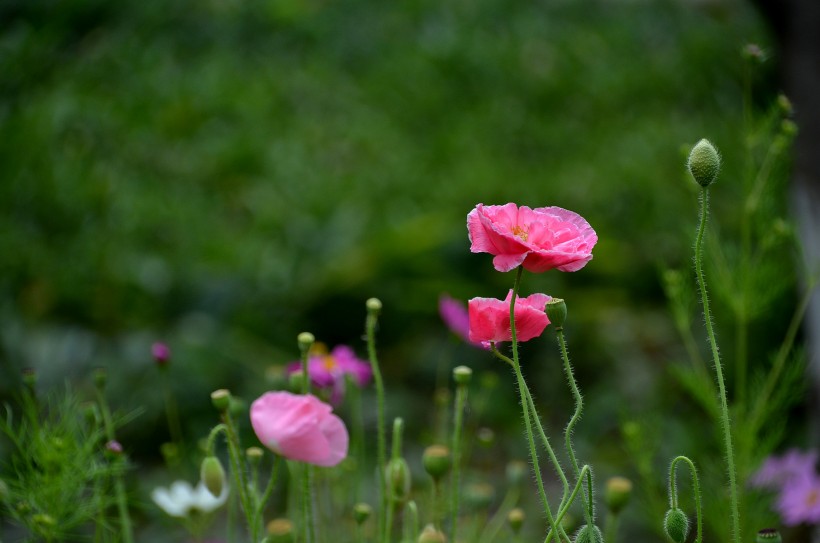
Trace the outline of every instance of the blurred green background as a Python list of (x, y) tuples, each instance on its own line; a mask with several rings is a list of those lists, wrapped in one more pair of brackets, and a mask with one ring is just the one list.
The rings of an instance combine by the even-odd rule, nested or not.
[[(568, 300), (570, 349), (590, 406), (578, 433), (582, 453), (601, 462), (600, 477), (630, 470), (619, 436), (620, 417), (660, 406), (684, 418), (698, 415), (665, 371), (671, 360), (684, 358), (665, 303), (659, 272), (668, 265), (688, 269), (696, 217), (697, 188), (684, 174), (685, 149), (704, 136), (715, 142), (724, 156), (724, 172), (714, 192), (715, 224), (731, 223), (741, 188), (743, 45), (752, 42), (771, 47), (764, 27), (749, 3), (737, 1), (463, 1), (180, 0), (143, 2), (6, 0), (0, 9), (0, 397), (14, 394), (22, 367), (37, 368), (45, 389), (68, 379), (86, 383), (92, 367), (108, 367), (115, 406), (125, 410), (145, 405), (146, 413), (123, 429), (127, 448), (149, 463), (167, 436), (149, 345), (163, 339), (174, 350), (171, 371), (189, 437), (195, 438), (213, 421), (207, 393), (224, 386), (251, 400), (271, 385), (271, 368), (297, 358), (295, 336), (306, 329), (328, 344), (348, 343), (363, 355), (364, 299), (375, 295), (385, 302), (379, 340), (392, 415), (428, 409), (434, 386), (457, 362), (500, 373), (500, 383), (484, 423), (518, 439), (519, 418), (511, 375), (487, 354), (454, 343), (437, 316), (438, 296), (503, 298), (513, 278), (493, 271), (490, 256), (470, 254), (464, 219), (475, 203), (565, 207), (586, 217), (600, 237), (593, 262), (577, 273), (525, 276), (523, 292), (542, 291)], [(557, 432), (571, 407), (551, 334), (524, 347), (525, 369)], [(660, 454), (685, 445), (693, 437), (670, 421)], [(775, 91), (767, 64), (754, 84), (761, 109)], [(522, 440), (508, 445), (512, 455), (524, 452)], [(752, 335), (752, 346), (766, 346), (767, 337)], [(423, 436), (423, 416), (409, 430)]]

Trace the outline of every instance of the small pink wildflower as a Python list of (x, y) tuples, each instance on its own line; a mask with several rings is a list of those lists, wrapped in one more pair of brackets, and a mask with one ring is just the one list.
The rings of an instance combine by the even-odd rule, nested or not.
[[(469, 336), (471, 341), (484, 343), (508, 341), (512, 341), (510, 322), (510, 305), (512, 294), (511, 289), (504, 301), (491, 298), (474, 298), (469, 301), (468, 306), (470, 331)], [(547, 303), (552, 297), (544, 294), (536, 293), (525, 298), (517, 297), (514, 310), (517, 338), (519, 342), (527, 341), (540, 335), (549, 323), (549, 319), (544, 311)]]
[(593, 258), (591, 252), (598, 239), (595, 232), (583, 217), (573, 212), (557, 207), (545, 207), (532, 209), (526, 206), (518, 207), (514, 202), (503, 205), (486, 206), (479, 204), (468, 214), (467, 221), (468, 232), (471, 243), (471, 252), (492, 254), (494, 267), (501, 272), (507, 272), (521, 265), (528, 271), (538, 273), (553, 269), (566, 272), (579, 271)]
[(250, 410), (250, 418), (253, 429), (262, 444), (276, 453), (286, 458), (324, 467), (335, 466), (347, 456), (349, 439), (347, 430), (341, 419), (332, 413), (332, 408), (312, 395), (298, 395), (287, 392), (267, 392), (252, 403)]
[[(308, 358), (308, 373), (313, 385), (318, 388), (331, 390), (331, 403), (338, 405), (344, 397), (346, 376), (350, 376), (356, 385), (362, 388), (368, 385), (372, 379), (372, 370), (369, 362), (358, 358), (351, 347), (344, 345), (337, 345), (329, 354), (321, 343), (319, 348), (313, 351)], [(301, 361), (297, 361), (287, 364), (287, 374), (298, 372), (302, 369)]]
[(161, 342), (156, 342), (152, 344), (151, 353), (155, 361), (159, 366), (163, 366), (167, 365), (170, 361), (171, 353), (170, 349), (165, 343)]
[(784, 485), (778, 498), (776, 507), (785, 525), (792, 526), (802, 523), (813, 524), (820, 522), (820, 479), (814, 473), (789, 479)]

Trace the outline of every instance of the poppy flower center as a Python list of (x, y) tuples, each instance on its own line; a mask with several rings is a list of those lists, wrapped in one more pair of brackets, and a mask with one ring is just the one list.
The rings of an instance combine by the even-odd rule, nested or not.
[(334, 357), (329, 355), (323, 357), (322, 364), (325, 370), (329, 371), (333, 371), (338, 367)]
[(810, 507), (817, 505), (820, 500), (820, 493), (816, 490), (812, 490), (806, 498), (806, 505)]
[(527, 228), (517, 225), (512, 228), (512, 234), (519, 238), (523, 241), (527, 241), (528, 237), (528, 233)]

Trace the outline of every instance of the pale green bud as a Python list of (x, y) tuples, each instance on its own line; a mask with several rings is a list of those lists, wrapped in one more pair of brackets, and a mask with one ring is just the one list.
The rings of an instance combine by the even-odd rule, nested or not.
[(229, 409), (231, 401), (231, 396), (230, 392), (226, 389), (219, 389), (211, 393), (211, 399), (214, 406), (218, 411), (223, 413)]
[(360, 525), (367, 521), (373, 513), (373, 509), (369, 504), (365, 503), (356, 503), (353, 508), (353, 514), (355, 522)]
[(211, 494), (216, 497), (220, 496), (223, 490), (226, 476), (223, 468), (218, 458), (214, 456), (207, 456), (203, 461), (201, 465), (200, 475), (201, 479)]
[(461, 366), (454, 368), (453, 372), (453, 376), (456, 384), (461, 385), (466, 385), (470, 382), (472, 375), (472, 369), (466, 366)]
[(715, 181), (719, 173), (721, 160), (719, 155), (712, 143), (705, 139), (701, 139), (692, 149), (689, 156), (687, 166), (695, 181), (703, 187), (707, 187)]
[(664, 528), (668, 536), (676, 543), (684, 543), (689, 533), (689, 520), (685, 513), (678, 508), (673, 508), (668, 511), (665, 517), (664, 524)]
[(607, 507), (612, 513), (617, 514), (621, 512), (628, 502), (630, 498), (633, 486), (631, 481), (623, 477), (613, 477), (606, 481), (604, 496), (604, 501)]
[(309, 332), (302, 332), (297, 336), (297, 340), (300, 350), (305, 351), (309, 350), (312, 345), (315, 343), (315, 338), (313, 334)]
[(574, 543), (603, 543), (603, 536), (599, 528), (594, 525), (584, 525), (577, 532), (574, 539)]
[(265, 539), (270, 543), (292, 543), (294, 540), (294, 533), (293, 524), (290, 520), (283, 518), (277, 518), (266, 524), (266, 531), (268, 535)]
[(559, 330), (562, 329), (567, 316), (567, 308), (564, 300), (559, 298), (553, 298), (547, 302), (545, 310), (548, 318), (553, 325)]
[(432, 524), (428, 524), (422, 531), (418, 538), (417, 543), (446, 543), (447, 539), (445, 535), (440, 531), (436, 530)]
[(426, 448), (423, 453), (422, 462), (425, 470), (434, 480), (438, 481), (451, 470), (452, 461), (450, 450), (446, 446), (440, 445), (433, 445)]
[(779, 532), (775, 529), (772, 528), (762, 529), (763, 530), (758, 531), (756, 538), (756, 543), (782, 543), (782, 538)]
[(523, 510), (519, 508), (514, 508), (510, 510), (507, 516), (507, 521), (511, 528), (514, 533), (518, 534), (522, 526), (525, 519), (525, 514)]
[(377, 298), (371, 298), (366, 301), (366, 306), (368, 313), (372, 314), (377, 315), (381, 312), (382, 308), (382, 302)]

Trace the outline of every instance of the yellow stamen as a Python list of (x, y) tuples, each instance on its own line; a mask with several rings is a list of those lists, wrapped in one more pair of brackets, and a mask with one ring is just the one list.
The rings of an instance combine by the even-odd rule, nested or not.
[(527, 228), (517, 225), (512, 228), (512, 232), (514, 236), (519, 237), (523, 241), (527, 241), (528, 237), (528, 233)]

